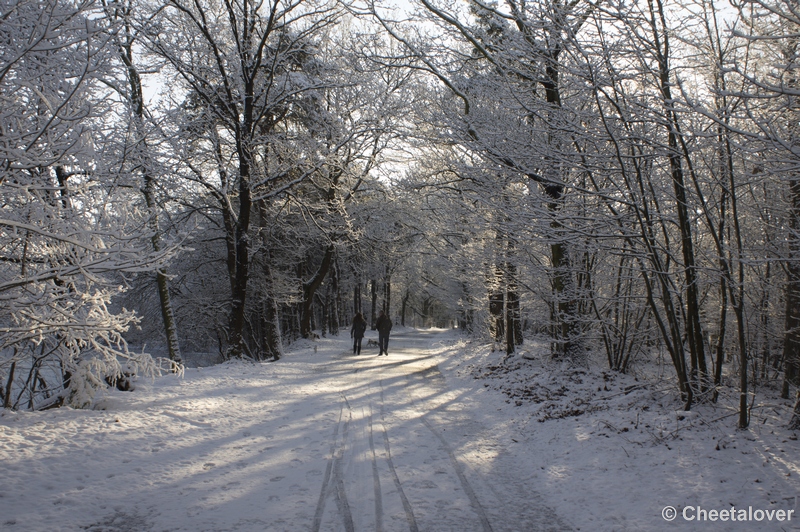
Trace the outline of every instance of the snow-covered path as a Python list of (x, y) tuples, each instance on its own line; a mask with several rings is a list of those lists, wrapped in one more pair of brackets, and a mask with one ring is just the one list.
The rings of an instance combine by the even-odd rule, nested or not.
[(325, 372), (336, 376), (330, 387), (338, 387), (341, 398), (337, 423), (330, 438), (332, 443), (312, 530), (564, 530), (565, 526), (542, 504), (519, 504), (520, 493), (535, 494), (535, 486), (514, 477), (515, 467), (511, 458), (486, 427), (472, 419), (459, 392), (448, 390), (441, 374), (426, 349), (432, 341), (431, 334), (415, 333), (394, 335), (390, 357), (361, 356), (354, 359), (349, 353), (334, 358), (325, 367)]
[(447, 531), (562, 530), (571, 528), (542, 503), (532, 476), (524, 474), (493, 428), (474, 416), (476, 406), (463, 390), (448, 390), (430, 349), (439, 333), (408, 331), (392, 335), (389, 357), (378, 357), (368, 348), (358, 358), (346, 351), (347, 339), (327, 341), (320, 350), (293, 354), (277, 364), (234, 363), (211, 368), (188, 370), (184, 379), (166, 377), (140, 385), (135, 394), (112, 393), (105, 401), (106, 410), (5, 414), (0, 420), (0, 527), (4, 530), (182, 531), (421, 530)]

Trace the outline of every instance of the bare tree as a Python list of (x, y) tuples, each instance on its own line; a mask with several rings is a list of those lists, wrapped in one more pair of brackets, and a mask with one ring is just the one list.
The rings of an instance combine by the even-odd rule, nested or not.
[[(161, 206), (157, 196), (158, 181), (158, 166), (151, 148), (147, 124), (149, 120), (144, 95), (142, 75), (135, 49), (139, 45), (140, 31), (139, 26), (147, 21), (152, 14), (137, 2), (131, 1), (110, 3), (102, 0), (107, 15), (115, 24), (113, 42), (126, 84), (121, 86), (114, 80), (106, 80), (108, 85), (115, 88), (128, 107), (128, 119), (130, 148), (123, 148), (126, 162), (132, 166), (132, 171), (140, 174), (142, 182), (141, 190), (149, 215), (148, 226), (152, 248), (157, 254), (164, 247), (161, 228), (159, 222)], [(177, 327), (170, 294), (168, 277), (166, 268), (161, 267), (156, 272), (156, 284), (169, 358), (179, 364), (182, 362)]]
[(0, 100), (0, 185), (4, 201), (0, 211), (0, 367), (4, 382), (1, 396), (4, 407), (37, 409), (64, 404), (87, 406), (98, 389), (130, 372), (151, 376), (159, 371), (150, 355), (129, 352), (123, 333), (137, 320), (132, 311), (112, 312), (111, 300), (122, 291), (117, 274), (154, 271), (174, 251), (168, 248), (156, 253), (139, 243), (143, 220), (126, 200), (124, 191), (116, 187), (105, 149), (103, 118), (113, 107), (113, 101), (99, 89), (98, 81), (109, 73), (108, 38), (111, 23), (93, 2), (52, 2), (11, 1), (0, 22)]
[[(183, 0), (172, 0), (151, 27), (150, 46), (168, 62), (182, 81), (190, 101), (205, 122), (202, 128), (211, 166), (195, 166), (192, 171), (197, 180), (217, 198), (224, 219), (231, 293), (225, 357), (253, 356), (244, 340), (245, 314), (251, 258), (251, 224), (254, 201), (279, 195), (306, 179), (315, 168), (304, 168), (292, 140), (294, 132), (290, 123), (299, 100), (325, 84), (313, 71), (313, 35), (338, 20), (340, 11), (336, 3), (322, 0), (309, 2), (257, 1), (213, 2), (207, 5)], [(216, 178), (209, 178), (208, 171), (217, 172)]]

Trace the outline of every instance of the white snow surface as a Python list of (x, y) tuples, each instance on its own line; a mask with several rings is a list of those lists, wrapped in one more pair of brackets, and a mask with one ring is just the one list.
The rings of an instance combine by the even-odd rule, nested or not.
[[(785, 429), (790, 405), (759, 391), (750, 429), (738, 432), (731, 398), (683, 413), (670, 384), (598, 369), (568, 368), (522, 353), (512, 357), (463, 340), (451, 331), (393, 331), (387, 358), (368, 347), (354, 357), (346, 334), (299, 345), (279, 362), (256, 364), (239, 361), (138, 382), (134, 393), (108, 391), (93, 410), (60, 409), (41, 412), (3, 412), (0, 416), (0, 531), (337, 531), (740, 530), (794, 530), (800, 528), (800, 516), (777, 521), (796, 508), (800, 476), (798, 436)], [(751, 512), (753, 521), (688, 521), (698, 510), (731, 510)], [(675, 507), (678, 517), (672, 522), (661, 517), (665, 506)]]

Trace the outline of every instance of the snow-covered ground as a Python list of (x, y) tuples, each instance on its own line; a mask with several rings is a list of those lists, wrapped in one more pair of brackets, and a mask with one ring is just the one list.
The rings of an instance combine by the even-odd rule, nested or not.
[[(575, 370), (517, 356), (504, 360), (504, 355), (458, 339), (452, 332), (399, 330), (393, 333), (388, 358), (369, 348), (354, 358), (345, 335), (298, 347), (278, 363), (254, 364), (235, 362), (137, 383), (135, 393), (109, 391), (93, 410), (0, 413), (0, 531), (269, 531), (408, 530), (453, 531), (522, 530), (799, 530), (800, 516), (795, 516), (800, 476), (798, 437), (785, 429), (788, 404), (759, 395), (750, 430), (736, 431), (736, 417), (725, 402), (680, 413), (671, 386), (599, 370)], [(667, 505), (676, 508), (678, 518), (667, 522), (661, 515)], [(697, 521), (697, 516), (721, 517), (711, 511), (723, 511), (727, 521)]]

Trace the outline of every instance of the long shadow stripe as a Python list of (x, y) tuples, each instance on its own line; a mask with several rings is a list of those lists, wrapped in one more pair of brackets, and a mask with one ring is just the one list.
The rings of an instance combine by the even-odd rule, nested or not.
[[(428, 429), (441, 443), (445, 451), (448, 455), (464, 491), (467, 495), (474, 510), (477, 514), (481, 523), (484, 532), (492, 532), (492, 528), (488, 517), (472, 487), (468, 481), (464, 473), (463, 467), (456, 457), (450, 445), (444, 438), (431, 424), (426, 417), (424, 411), (419, 407), (419, 403), (413, 395), (408, 395), (420, 413), (420, 418), (423, 423)], [(406, 377), (410, 382), (412, 378), (418, 381), (428, 382), (442, 378), (437, 366), (433, 366)]]
[(461, 465), (448, 443), (432, 426), (423, 414), (420, 418), (427, 428), (440, 440), (452, 463), (463, 489), (467, 495), (473, 508), (478, 515), (484, 532), (492, 532), (492, 528), (485, 512), (477, 496), (465, 476)]
[(413, 512), (412, 508), (404, 492), (392, 460), (388, 434), (386, 427), (384, 412), (384, 398), (382, 380), (380, 381), (381, 391), (381, 423), (386, 455), (386, 460), (394, 481), (395, 486), (401, 499), (409, 526), (410, 532), (418, 532), (419, 530)]

